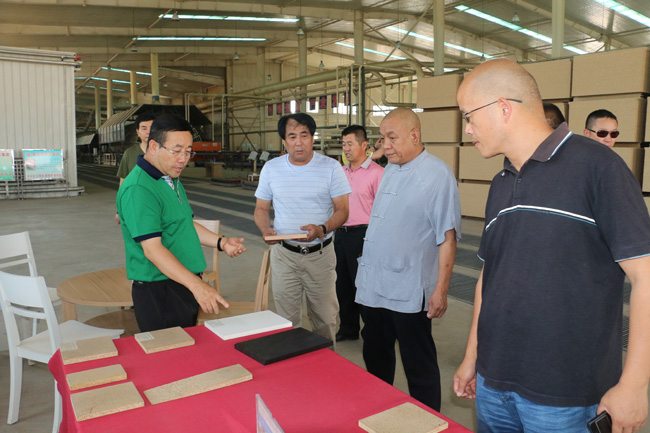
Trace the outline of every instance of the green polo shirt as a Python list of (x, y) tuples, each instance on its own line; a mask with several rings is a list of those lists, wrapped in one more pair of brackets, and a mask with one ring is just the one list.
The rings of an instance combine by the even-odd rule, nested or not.
[(193, 213), (182, 185), (176, 178), (173, 182), (176, 189), (171, 188), (159, 171), (142, 157), (138, 157), (136, 167), (124, 181), (118, 192), (116, 202), (125, 244), (127, 276), (132, 280), (151, 282), (168, 279), (153, 263), (146, 258), (140, 242), (155, 237), (161, 237), (162, 244), (189, 270), (194, 273), (200, 273), (205, 269), (206, 263), (202, 248), (192, 219)]
[(140, 143), (136, 143), (136, 144), (128, 148), (124, 153), (117, 172), (116, 176), (123, 179), (135, 168), (137, 161), (138, 156), (144, 156), (144, 153), (140, 147)]

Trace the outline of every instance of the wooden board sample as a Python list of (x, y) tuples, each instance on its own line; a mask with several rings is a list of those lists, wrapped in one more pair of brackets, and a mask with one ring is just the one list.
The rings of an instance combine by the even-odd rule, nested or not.
[(155, 331), (140, 333), (135, 335), (136, 340), (147, 354), (193, 345), (195, 344), (195, 340), (180, 327), (174, 327)]
[(435, 415), (411, 403), (405, 403), (363, 419), (359, 420), (359, 426), (368, 432), (373, 433), (400, 433), (404, 432), (415, 433), (435, 433), (443, 431), (448, 428), (448, 423)]
[(206, 392), (247, 381), (252, 380), (252, 374), (242, 366), (240, 364), (236, 364), (179, 380), (174, 382), (143, 391), (151, 404), (156, 404), (174, 400)]
[(64, 365), (117, 356), (118, 352), (112, 338), (108, 336), (73, 341), (72, 342), (62, 343), (60, 348), (62, 360)]
[(301, 240), (309, 238), (307, 233), (299, 233), (297, 234), (272, 235), (265, 236), (263, 239), (266, 241), (277, 240)]
[(210, 320), (205, 322), (205, 326), (222, 339), (227, 340), (270, 331), (292, 327), (292, 322), (269, 310), (262, 311), (245, 314), (219, 319)]
[(67, 382), (71, 391), (82, 389), (105, 384), (128, 379), (125, 371), (121, 364), (116, 364), (108, 366), (72, 373), (66, 375)]
[(82, 421), (124, 411), (144, 406), (144, 401), (132, 381), (125, 383), (71, 394), (71, 402), (77, 421)]

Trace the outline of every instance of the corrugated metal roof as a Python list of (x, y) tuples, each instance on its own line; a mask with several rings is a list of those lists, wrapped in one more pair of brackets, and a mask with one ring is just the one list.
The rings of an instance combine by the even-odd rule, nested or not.
[(87, 145), (91, 143), (96, 134), (88, 134), (90, 135), (85, 135), (77, 138), (77, 145)]

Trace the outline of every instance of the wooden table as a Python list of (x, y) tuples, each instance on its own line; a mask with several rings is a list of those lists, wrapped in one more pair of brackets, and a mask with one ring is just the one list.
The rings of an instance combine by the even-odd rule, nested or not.
[[(264, 366), (235, 349), (234, 343), (257, 337), (251, 336), (224, 341), (202, 325), (185, 329), (195, 340), (195, 345), (146, 355), (133, 337), (114, 340), (119, 356), (74, 364), (64, 365), (58, 350), (49, 362), (49, 368), (57, 382), (58, 389), (62, 397), (62, 416), (61, 433), (201, 432), (222, 433), (252, 433), (256, 432), (255, 409), (255, 395), (259, 393), (286, 433), (365, 433), (358, 425), (358, 420), (409, 401), (431, 412), (435, 412), (330, 350), (324, 349)], [(84, 421), (76, 421), (70, 399), (71, 393), (66, 380), (66, 374), (120, 363), (146, 403), (144, 407)], [(253, 380), (169, 402), (152, 405), (143, 393), (145, 390), (198, 374), (239, 363), (252, 374)], [(445, 433), (471, 433), (467, 429), (443, 416), (450, 424)]]
[(64, 321), (77, 319), (76, 304), (103, 307), (114, 306), (125, 307), (133, 305), (131, 290), (131, 282), (127, 277), (125, 268), (113, 268), (79, 275), (63, 281), (57, 288), (57, 292), (62, 302)]

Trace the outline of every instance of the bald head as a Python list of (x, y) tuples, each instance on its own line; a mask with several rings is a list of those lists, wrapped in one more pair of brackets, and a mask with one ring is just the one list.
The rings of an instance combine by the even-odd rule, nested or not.
[(421, 128), (420, 121), (417, 115), (409, 108), (400, 107), (395, 109), (390, 112), (385, 116), (384, 121), (390, 121), (392, 118), (399, 122), (403, 122), (408, 130), (416, 128), (414, 129), (420, 130)]
[(535, 110), (543, 113), (541, 96), (535, 79), (523, 68), (515, 62), (504, 59), (499, 59), (486, 62), (475, 68), (463, 81), (459, 90), (473, 93), (488, 103), (499, 98), (511, 98), (521, 100), (523, 106), (530, 110)]
[(537, 84), (532, 76), (518, 64), (508, 60), (500, 59), (483, 63), (466, 76), (459, 88), (457, 97), (460, 109), (463, 113), (466, 121), (465, 128), (466, 133), (472, 136), (472, 142), (482, 155), (487, 158), (503, 154), (518, 168), (525, 162), (539, 145), (553, 131), (546, 121), (541, 98)]
[(383, 143), (382, 147), (385, 151), (385, 155), (390, 163), (402, 165), (414, 159), (422, 152), (423, 148), (421, 141), (420, 122), (418, 116), (410, 109), (400, 107), (392, 111), (385, 116), (380, 125), (380, 132)]

